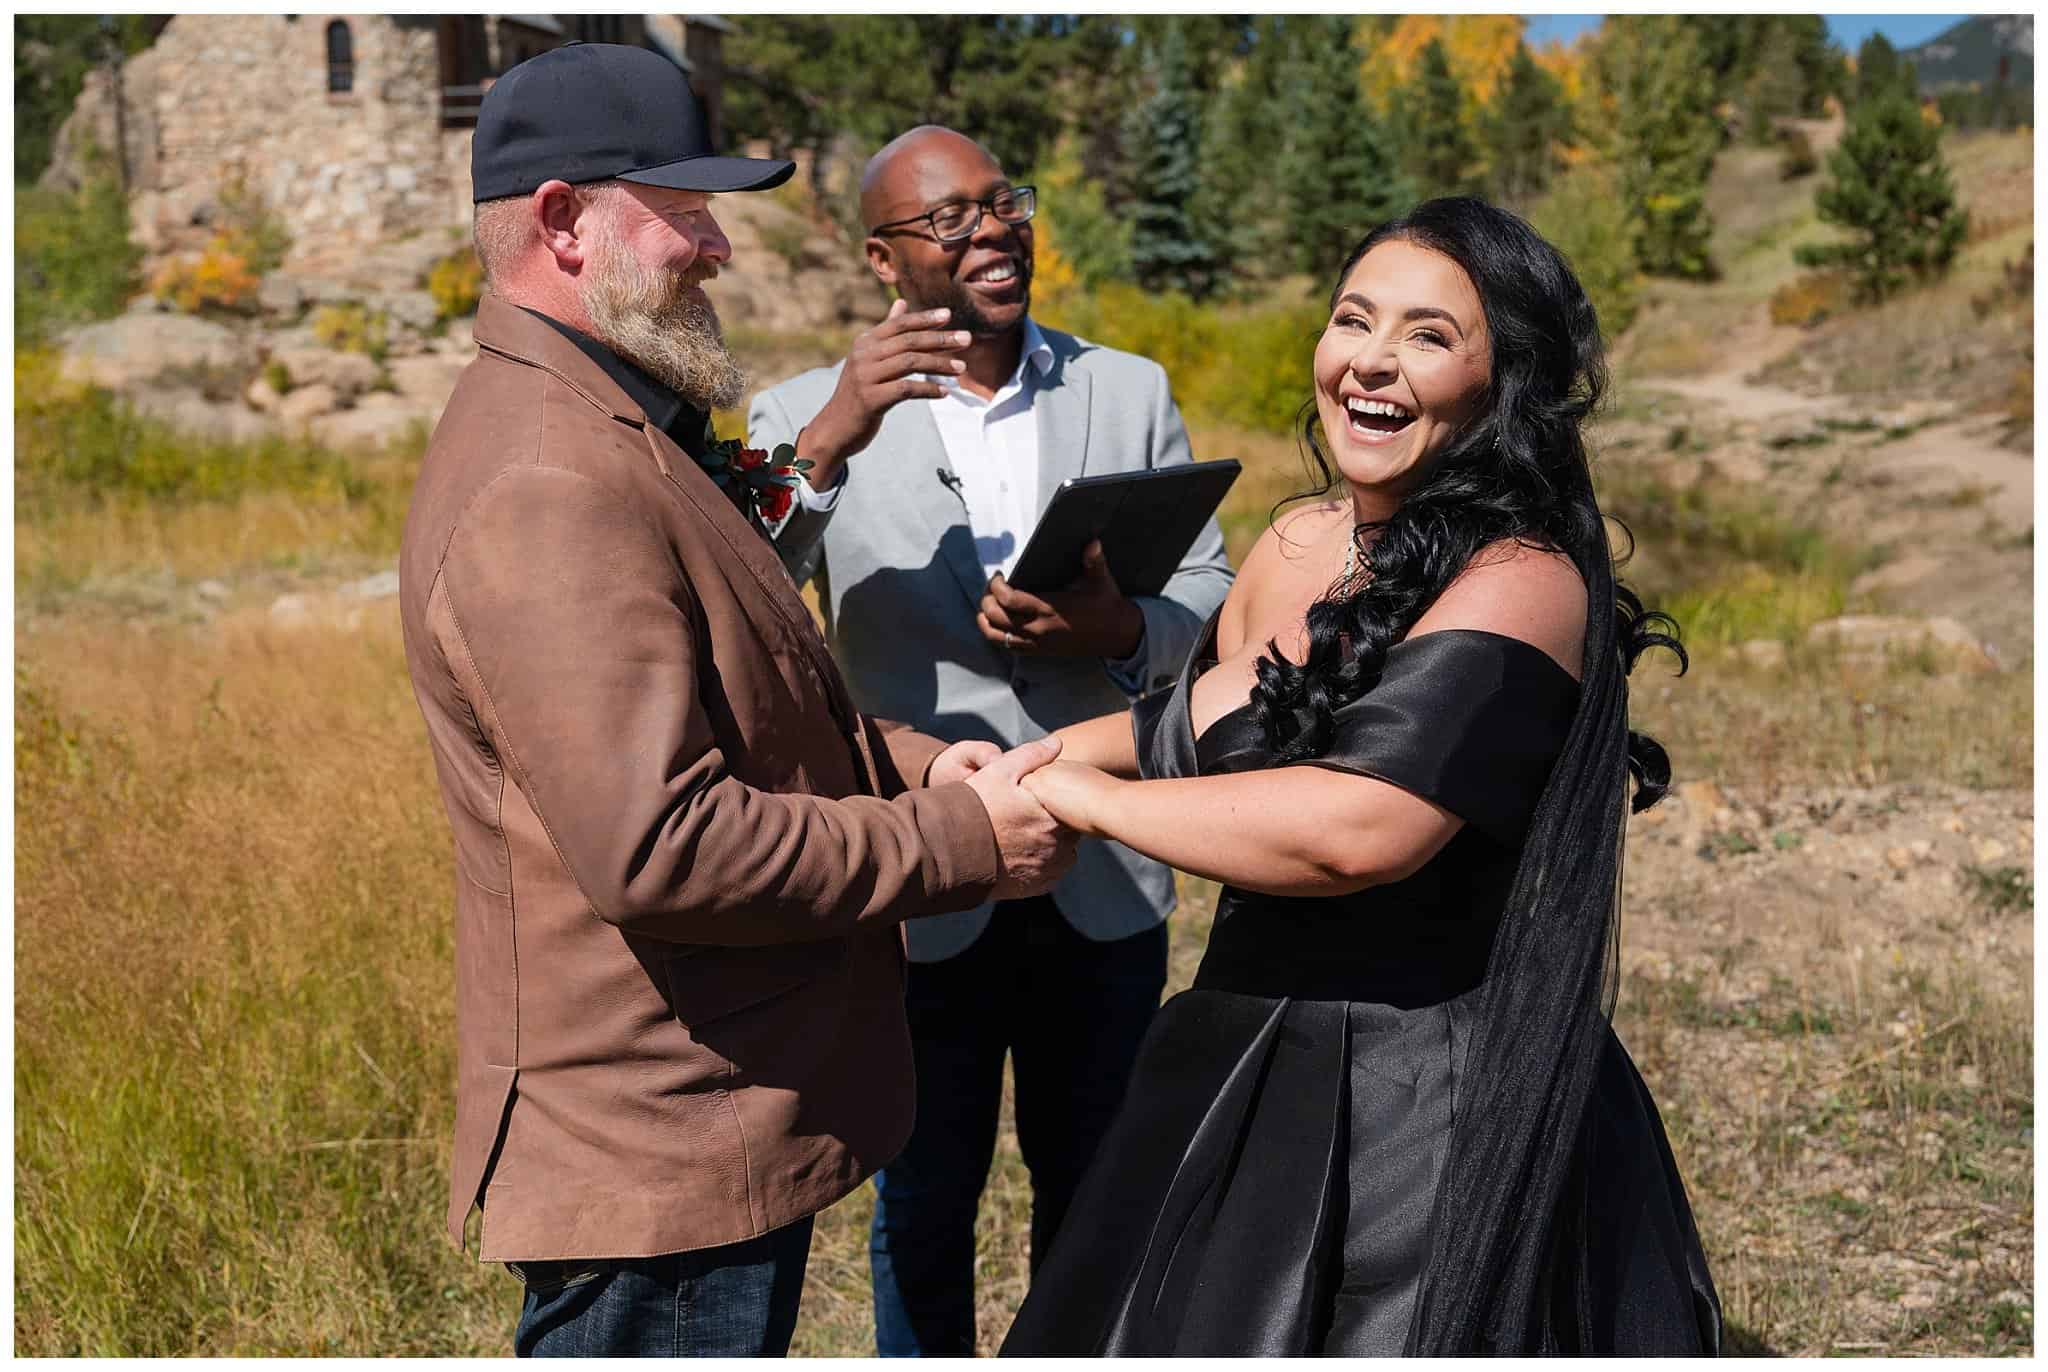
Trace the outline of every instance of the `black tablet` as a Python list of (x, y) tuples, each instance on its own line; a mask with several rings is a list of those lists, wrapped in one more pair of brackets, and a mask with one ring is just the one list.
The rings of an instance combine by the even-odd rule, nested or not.
[(1061, 484), (1033, 531), (1008, 580), (1013, 587), (1035, 593), (1063, 589), (1080, 576), (1083, 551), (1089, 542), (1100, 537), (1107, 563), (1120, 589), (1128, 596), (1155, 595), (1164, 587), (1240, 472), (1240, 464), (1232, 459), (1068, 479)]

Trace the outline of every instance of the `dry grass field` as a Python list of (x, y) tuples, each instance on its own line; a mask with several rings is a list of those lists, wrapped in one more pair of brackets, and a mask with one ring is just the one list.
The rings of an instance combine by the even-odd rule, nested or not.
[[(1637, 670), (1635, 716), (1672, 750), (1677, 791), (1630, 828), (1619, 1028), (1660, 1102), (1728, 1315), (1731, 1351), (1764, 1354), (2028, 1355), (2033, 1347), (2032, 517), (2030, 408), (2019, 438), (1996, 378), (2023, 365), (2031, 303), (1975, 314), (1969, 301), (2031, 235), (2022, 217), (1973, 242), (1956, 277), (1890, 309), (1949, 331), (1965, 385), (1940, 408), (1860, 384), (1889, 340), (1865, 314), (1786, 331), (1761, 317), (1808, 216), (1736, 152), (1723, 174), (1722, 283), (1655, 289), (1596, 437), (1604, 498), (1639, 539), (1629, 576), (1686, 622), (1695, 662), (1681, 680), (1657, 657)], [(500, 1354), (508, 1350), (518, 1284), (453, 1252), (440, 1235), (453, 1074), (448, 838), (389, 600), (351, 595), (349, 584), (391, 565), (413, 457), (299, 453), (265, 462), (227, 449), (161, 454), (151, 491), (80, 483), (64, 464), (96, 443), (153, 452), (173, 440), (82, 409), (29, 360), (17, 372), (15, 1341), (22, 1355)], [(865, 1188), (820, 1218), (796, 1353), (869, 1354)], [(1006, 1120), (976, 1242), (984, 1351), (993, 1350), (1023, 1292), (1029, 1187)], [(1995, 670), (1963, 671), (1929, 651), (1865, 658), (1805, 641), (1813, 621), (1856, 611), (1954, 615), (1996, 651)], [(1196, 423), (1197, 453), (1247, 463), (1225, 521), (1239, 556), (1301, 474), (1291, 439)], [(2025, 140), (1977, 138), (1951, 152), (1971, 203), (2011, 206)], [(1188, 882), (1173, 930), (1171, 986), (1186, 985), (1205, 938), (1214, 889)], [(788, 370), (825, 345), (805, 339), (776, 356)]]

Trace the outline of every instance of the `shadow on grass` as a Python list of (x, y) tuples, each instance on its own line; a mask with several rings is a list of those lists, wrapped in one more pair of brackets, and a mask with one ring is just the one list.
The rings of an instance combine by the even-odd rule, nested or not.
[(1745, 1326), (1732, 1321), (1724, 1321), (1721, 1357), (1780, 1357), (1784, 1356), (1779, 1350), (1769, 1346), (1762, 1336)]

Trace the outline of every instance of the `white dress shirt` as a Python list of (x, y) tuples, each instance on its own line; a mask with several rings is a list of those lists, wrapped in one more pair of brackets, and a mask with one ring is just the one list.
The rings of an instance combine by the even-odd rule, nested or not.
[[(1034, 401), (1039, 381), (1055, 364), (1052, 348), (1035, 322), (1026, 316), (1018, 366), (992, 397), (985, 399), (960, 384), (958, 376), (919, 374), (945, 388), (942, 396), (916, 402), (928, 405), (957, 483), (949, 482), (965, 507), (966, 521), (985, 576), (1009, 575), (1038, 521), (1039, 445)], [(1145, 639), (1143, 631), (1129, 659), (1104, 661), (1119, 689), (1134, 696), (1142, 690)], [(831, 488), (815, 492), (806, 478), (799, 481), (796, 496), (806, 509), (823, 513), (835, 507), (851, 464), (845, 465)]]
[(926, 402), (945, 449), (985, 576), (1009, 575), (1038, 519), (1039, 430), (1033, 403), (1037, 381), (1053, 366), (1053, 351), (1036, 324), (1026, 316), (1018, 366), (991, 398), (983, 399), (951, 375), (932, 377), (947, 393)]

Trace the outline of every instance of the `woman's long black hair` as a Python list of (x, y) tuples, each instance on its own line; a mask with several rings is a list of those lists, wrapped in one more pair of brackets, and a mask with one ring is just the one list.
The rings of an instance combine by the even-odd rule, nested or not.
[[(1577, 1352), (1584, 1285), (1578, 1207), (1566, 1204), (1611, 1007), (1615, 924), (1625, 812), (1655, 803), (1669, 785), (1669, 762), (1659, 745), (1628, 728), (1626, 676), (1648, 647), (1668, 646), (1685, 662), (1673, 624), (1616, 581), (1604, 520), (1595, 500), (1581, 427), (1600, 402), (1608, 376), (1595, 311), (1563, 257), (1518, 217), (1470, 197), (1429, 200), (1362, 239), (1340, 272), (1332, 303), (1355, 264), (1380, 243), (1403, 240), (1448, 256), (1470, 277), (1484, 310), (1493, 353), (1489, 388), (1480, 416), (1465, 425), (1384, 524), (1357, 531), (1361, 573), (1337, 584), (1307, 612), (1308, 656), (1298, 667), (1269, 643), (1253, 694), (1255, 712), (1277, 752), (1290, 761), (1316, 756), (1330, 745), (1335, 711), (1377, 682), (1388, 651), (1482, 550), (1508, 539), (1570, 555), (1589, 589), (1580, 706), (1532, 821), (1491, 952), (1461, 1084), (1462, 1106), (1452, 1132), (1432, 1221), (1432, 1245), (1408, 1339), (1418, 1354)], [(1330, 489), (1336, 484), (1312, 405), (1303, 418), (1303, 441)]]

